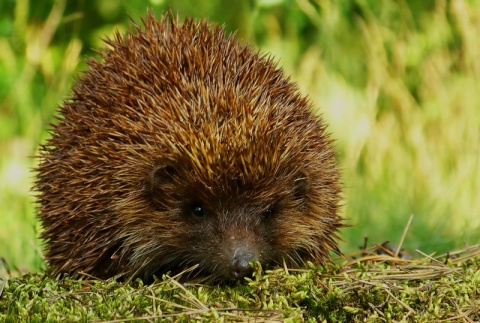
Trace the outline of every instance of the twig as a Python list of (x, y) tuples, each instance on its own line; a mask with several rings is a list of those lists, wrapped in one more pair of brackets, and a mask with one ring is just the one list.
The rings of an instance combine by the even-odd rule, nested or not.
[(409, 219), (405, 227), (403, 232), (399, 243), (397, 249), (395, 253), (395, 257), (398, 257), (400, 251), (404, 241), (406, 235), (409, 229), (414, 216), (414, 214), (411, 214)]

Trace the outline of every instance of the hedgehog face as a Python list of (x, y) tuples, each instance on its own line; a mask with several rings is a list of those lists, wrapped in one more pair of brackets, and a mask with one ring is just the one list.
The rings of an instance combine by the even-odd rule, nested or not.
[[(151, 173), (146, 183), (145, 197), (151, 208), (151, 215), (145, 219), (146, 223), (139, 218), (137, 226), (132, 228), (126, 245), (139, 246), (132, 254), (131, 267), (142, 272), (146, 279), (154, 273), (199, 265), (194, 274), (211, 275), (224, 279), (238, 279), (250, 274), (251, 268), (249, 263), (255, 260), (265, 265), (285, 263), (296, 268), (308, 260), (328, 258), (329, 245), (323, 247), (317, 242), (329, 240), (328, 219), (324, 214), (318, 214), (312, 204), (310, 190), (312, 184), (304, 172), (290, 173), (283, 171), (284, 176), (269, 176), (255, 182), (249, 182), (248, 178), (257, 178), (245, 174), (236, 178), (219, 179), (216, 183), (207, 183), (197, 180), (190, 170), (180, 167), (161, 163)], [(151, 219), (157, 219), (162, 222), (156, 223)], [(147, 237), (148, 241), (138, 242)]]

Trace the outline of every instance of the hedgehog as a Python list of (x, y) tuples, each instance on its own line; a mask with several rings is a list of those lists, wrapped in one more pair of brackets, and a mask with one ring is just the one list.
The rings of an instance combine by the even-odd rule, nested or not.
[(203, 20), (186, 19), (182, 24), (174, 15), (164, 15), (157, 19), (151, 11), (123, 35), (118, 32), (106, 41), (106, 48), (99, 51), (100, 59), (88, 59), (88, 68), (76, 79), (71, 96), (60, 105), (58, 118), (51, 125), (51, 137), (39, 148), (36, 186), (38, 205), (38, 216), (43, 227), (41, 237), (45, 243), (45, 259), (52, 276), (86, 274), (102, 279), (121, 276), (146, 280), (168, 273), (178, 273), (193, 267), (189, 277), (211, 277), (223, 281), (235, 281), (252, 274), (252, 261), (267, 267), (276, 265), (298, 268), (309, 262), (320, 265), (331, 260), (331, 252), (338, 253), (339, 229), (344, 225), (339, 213), (341, 202), (340, 176), (332, 139), (322, 118), (272, 58), (238, 41), (222, 27)]

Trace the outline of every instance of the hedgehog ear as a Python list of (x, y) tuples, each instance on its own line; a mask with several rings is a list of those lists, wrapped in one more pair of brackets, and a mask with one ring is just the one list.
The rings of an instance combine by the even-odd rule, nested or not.
[(297, 175), (294, 181), (295, 189), (294, 187), (294, 192), (295, 198), (299, 199), (304, 198), (308, 191), (310, 186), (310, 182), (307, 175), (302, 171), (297, 174)]
[(172, 164), (168, 163), (157, 163), (155, 167), (154, 167), (146, 181), (146, 192), (153, 205), (156, 210), (164, 210), (168, 207), (165, 203), (165, 194), (175, 191), (173, 189), (174, 180), (176, 176), (177, 172), (176, 168)]
[(169, 163), (159, 163), (153, 170), (150, 175), (149, 182), (149, 186), (151, 191), (153, 191), (159, 187), (168, 183), (172, 182), (177, 172), (175, 167)]

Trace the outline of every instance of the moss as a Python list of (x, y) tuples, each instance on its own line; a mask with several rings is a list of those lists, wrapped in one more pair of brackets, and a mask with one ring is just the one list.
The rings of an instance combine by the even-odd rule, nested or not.
[(201, 319), (216, 322), (249, 320), (253, 317), (259, 321), (355, 322), (394, 321), (428, 322), (441, 320), (456, 321), (480, 321), (480, 246), (476, 246), (465, 251), (465, 255), (447, 261), (429, 258), (415, 261), (406, 261), (399, 258), (380, 256), (376, 260), (369, 256), (338, 264), (331, 264), (321, 267), (310, 265), (309, 269), (290, 271), (282, 268), (263, 271), (259, 264), (255, 264), (255, 272), (252, 278), (235, 284), (223, 285), (192, 283), (180, 283), (167, 275), (150, 285), (144, 285), (140, 280), (129, 283), (94, 280), (85, 277), (77, 279), (67, 278), (56, 280), (40, 274), (29, 274), (16, 278), (0, 281), (0, 321), (12, 322), (21, 321), (72, 321), (85, 322), (95, 320), (175, 320), (181, 322)]

